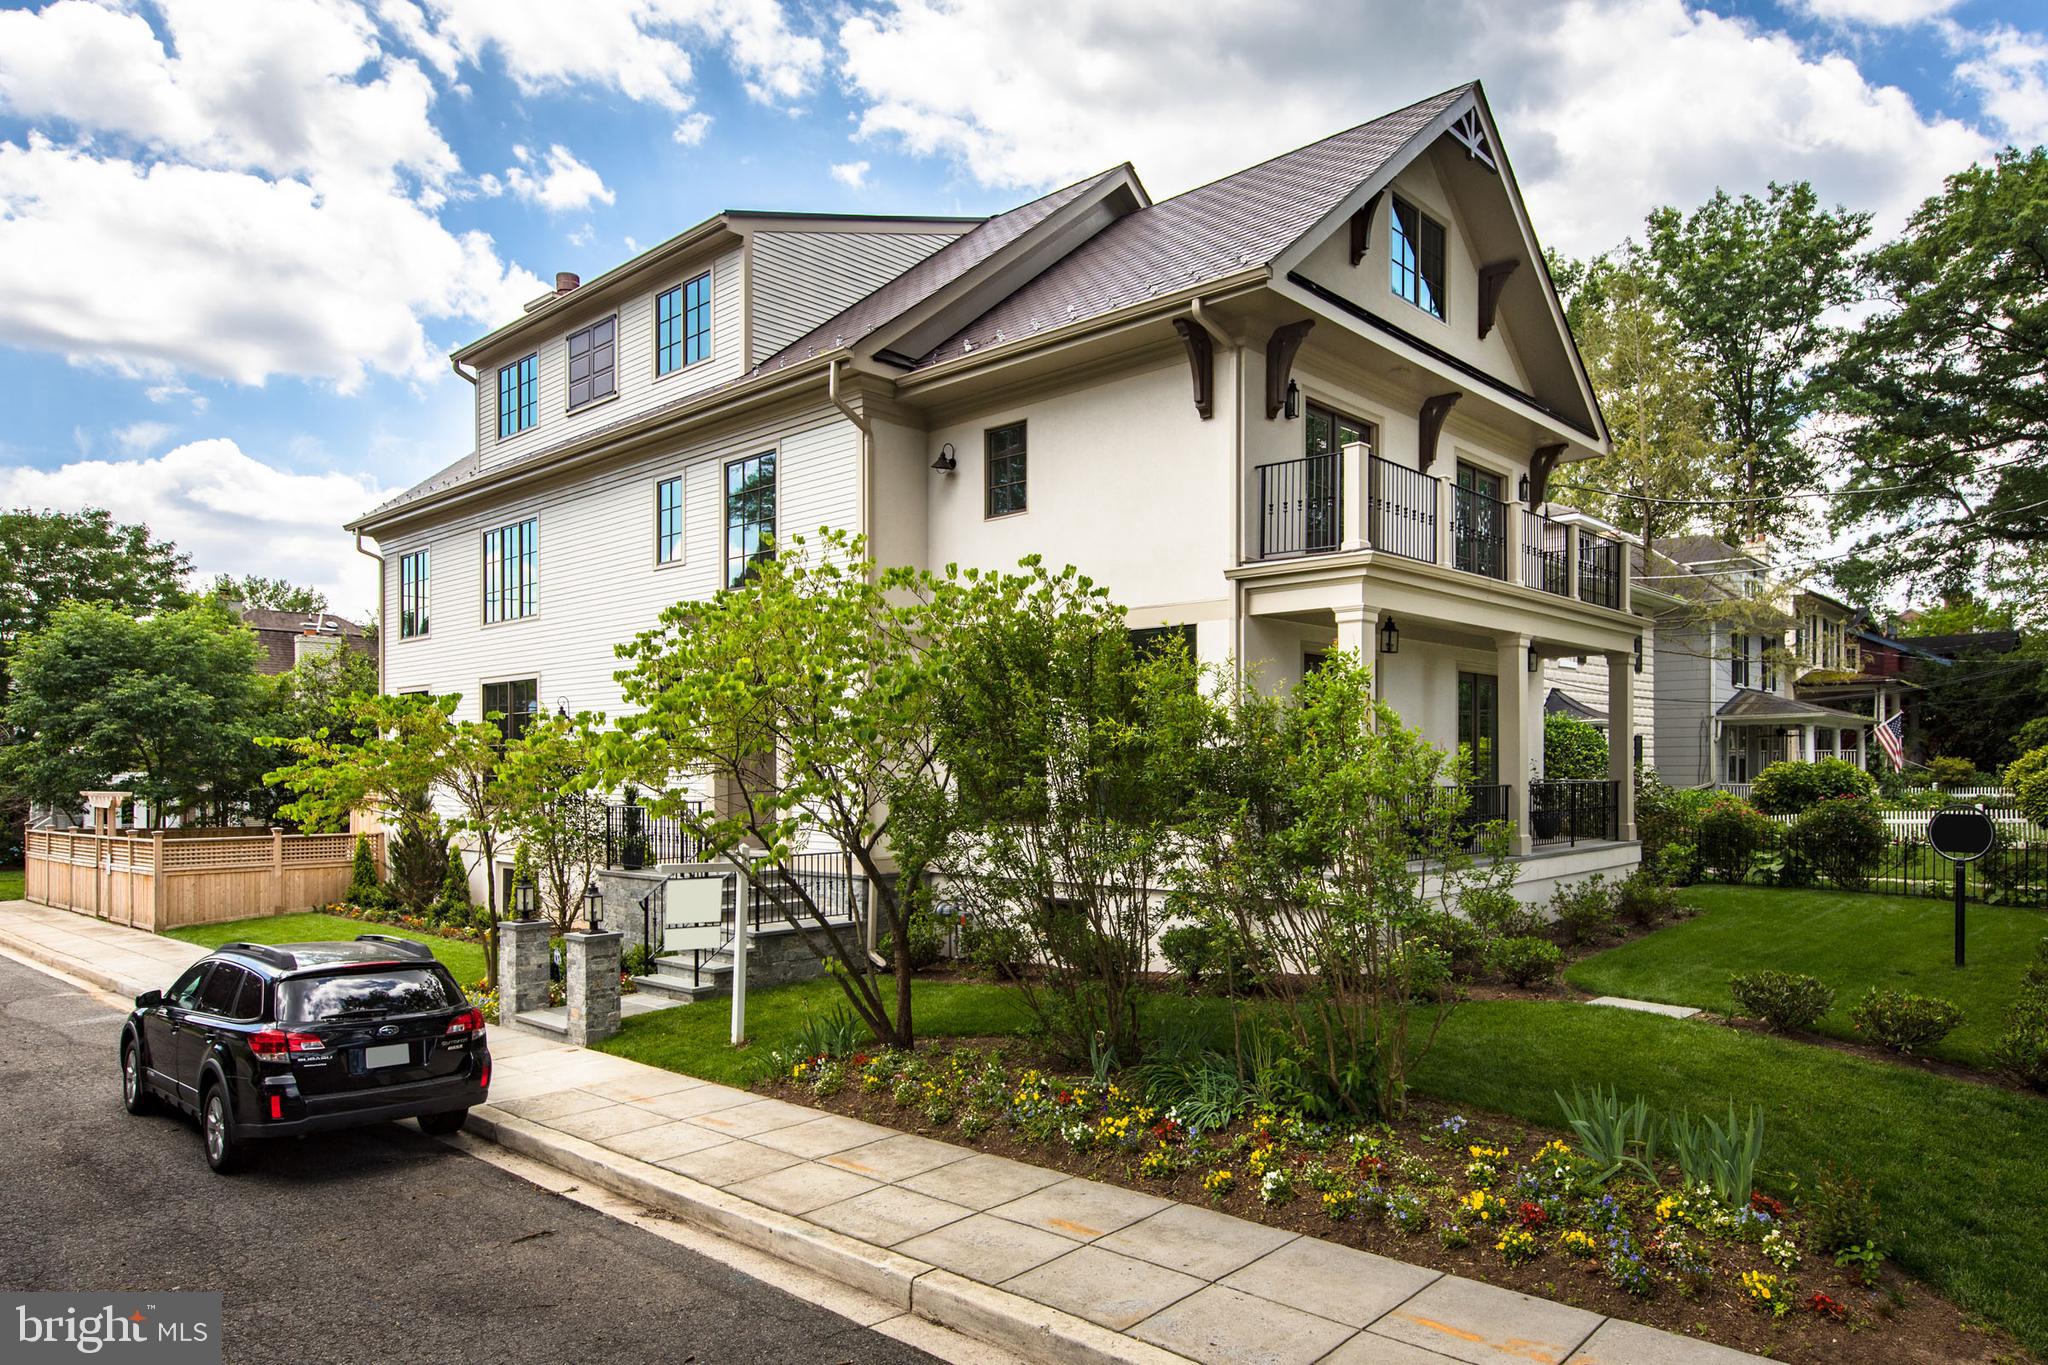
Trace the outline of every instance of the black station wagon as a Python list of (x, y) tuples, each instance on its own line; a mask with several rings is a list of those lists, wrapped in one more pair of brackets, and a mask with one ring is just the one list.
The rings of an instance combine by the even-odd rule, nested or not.
[(384, 935), (362, 935), (354, 941), (273, 945), (229, 943), (190, 968), (167, 990), (141, 994), (121, 1031), (120, 1052), (124, 1104), (131, 1113), (145, 1113), (162, 1100), (199, 1118), (208, 1165), (224, 1174), (247, 1160), (252, 1141), (414, 1117), (430, 1135), (460, 1130), (469, 1108), (486, 1100), (491, 1067), (482, 1014), (469, 1003), (451, 975), (423, 944)]

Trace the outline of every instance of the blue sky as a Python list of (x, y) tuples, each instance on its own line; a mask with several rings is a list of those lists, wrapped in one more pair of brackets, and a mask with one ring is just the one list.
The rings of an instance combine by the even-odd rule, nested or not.
[(1654, 206), (1798, 177), (1893, 228), (1947, 173), (2009, 141), (2031, 145), (2048, 134), (2048, 15), (2021, 0), (1523, 0), (1434, 4), (1126, 0), (1118, 5), (870, 0), (814, 8), (762, 0), (78, 0), (0, 3), (0, 393), (0, 496), (17, 505), (106, 505), (181, 542), (207, 571), (260, 572), (321, 584), (343, 611), (366, 605), (375, 579), (338, 524), (467, 449), (468, 388), (447, 370), (445, 352), (509, 315), (559, 269), (591, 275), (725, 207), (981, 214), (1127, 158), (1160, 197), (1471, 77), (1483, 79), (1542, 236), (1573, 254), (1613, 246)]

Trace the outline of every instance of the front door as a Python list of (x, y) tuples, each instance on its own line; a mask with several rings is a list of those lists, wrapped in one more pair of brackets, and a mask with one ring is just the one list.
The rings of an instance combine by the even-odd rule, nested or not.
[(1456, 566), (1462, 571), (1497, 578), (1503, 577), (1505, 540), (1504, 511), (1504, 481), (1500, 475), (1461, 462), (1457, 467), (1454, 501), (1454, 519)]
[(1499, 720), (1497, 677), (1461, 672), (1458, 678), (1458, 701), (1457, 742), (1469, 768), (1472, 782), (1479, 785), (1493, 785), (1499, 782), (1497, 745)]

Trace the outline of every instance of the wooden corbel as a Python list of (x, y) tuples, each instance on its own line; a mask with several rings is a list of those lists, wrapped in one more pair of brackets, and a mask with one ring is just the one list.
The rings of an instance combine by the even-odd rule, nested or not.
[(1274, 330), (1266, 344), (1266, 416), (1270, 420), (1279, 415), (1283, 407), (1292, 364), (1305, 337), (1314, 324), (1314, 319), (1303, 319), (1282, 325)]
[(1435, 457), (1443, 425), (1450, 411), (1463, 394), (1453, 392), (1428, 397), (1423, 402), (1418, 415), (1419, 431), (1418, 470), (1427, 473)]
[(1484, 340), (1494, 326), (1498, 301), (1506, 282), (1519, 265), (1519, 258), (1510, 258), (1481, 266), (1478, 272), (1478, 338)]
[(1377, 194), (1365, 202), (1349, 219), (1349, 262), (1354, 267), (1359, 264), (1369, 249), (1371, 238), (1371, 229), (1375, 210), (1381, 196)]
[(1179, 317), (1173, 324), (1186, 349), (1191, 372), (1194, 404), (1202, 420), (1209, 420), (1213, 414), (1213, 340), (1207, 331), (1191, 319)]
[(1529, 506), (1532, 510), (1543, 505), (1546, 499), (1548, 477), (1568, 447), (1564, 443), (1539, 446), (1532, 454), (1530, 465), (1530, 489)]

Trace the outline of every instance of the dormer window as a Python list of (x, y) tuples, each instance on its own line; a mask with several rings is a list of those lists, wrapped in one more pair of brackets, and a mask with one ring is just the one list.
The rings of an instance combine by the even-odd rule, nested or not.
[(1391, 229), (1390, 286), (1395, 294), (1440, 320), (1445, 319), (1445, 227), (1399, 196), (1394, 196)]
[(530, 355), (520, 360), (500, 368), (498, 372), (498, 435), (501, 440), (533, 427), (536, 421), (537, 355)]
[(615, 393), (617, 319), (615, 314), (570, 335), (567, 341), (568, 371), (568, 406), (570, 410)]
[(656, 306), (656, 349), (657, 375), (664, 375), (704, 359), (710, 354), (710, 329), (711, 275), (707, 272), (658, 296)]

